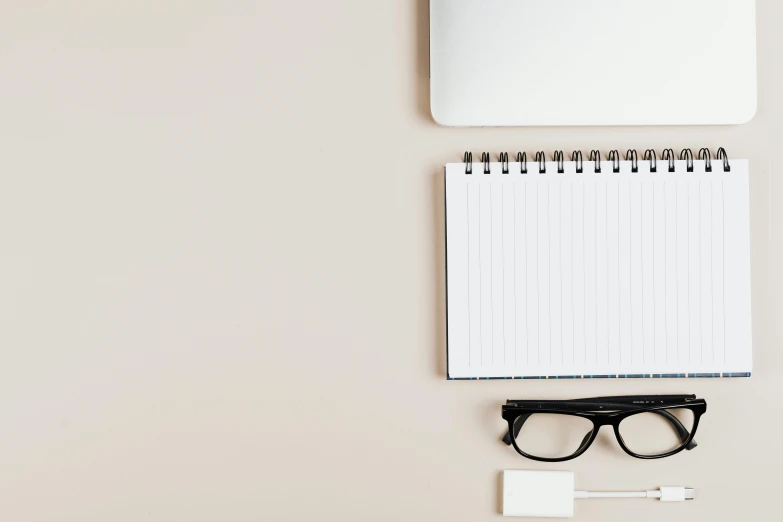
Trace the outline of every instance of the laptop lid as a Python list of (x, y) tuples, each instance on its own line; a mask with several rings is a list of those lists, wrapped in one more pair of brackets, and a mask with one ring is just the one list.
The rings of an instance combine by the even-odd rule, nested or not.
[(432, 115), (439, 124), (453, 126), (641, 125), (736, 124), (749, 121), (756, 111), (755, 0), (430, 0), (430, 70)]

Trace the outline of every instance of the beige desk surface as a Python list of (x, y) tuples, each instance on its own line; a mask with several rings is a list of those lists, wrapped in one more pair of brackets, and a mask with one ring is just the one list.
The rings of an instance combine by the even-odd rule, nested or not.
[[(753, 122), (737, 127), (448, 129), (437, 127), (428, 114), (427, 0), (373, 2), (351, 0), (281, 2), (245, 0), (82, 2), (3, 2), (0, 24), (0, 499), (0, 519), (10, 521), (498, 520), (498, 477), (501, 469), (571, 469), (580, 488), (644, 488), (680, 483), (698, 488), (698, 500), (682, 505), (635, 501), (581, 501), (577, 507), (580, 520), (753, 520), (779, 511), (783, 380), (781, 306), (783, 251), (783, 156), (783, 72), (781, 62), (783, 4), (770, 0), (758, 1), (759, 109)], [(751, 161), (752, 242), (755, 372), (751, 379), (536, 382), (448, 382), (445, 377), (442, 165), (468, 150), (489, 151), (711, 147)], [(700, 394), (709, 402), (695, 451), (651, 463), (629, 458), (610, 439), (569, 464), (549, 465), (527, 461), (499, 442), (502, 400), (521, 397), (561, 398), (641, 392)]]

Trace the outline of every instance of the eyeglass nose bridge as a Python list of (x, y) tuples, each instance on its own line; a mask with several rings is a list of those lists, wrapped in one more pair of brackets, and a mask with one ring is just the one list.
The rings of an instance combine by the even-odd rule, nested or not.
[(593, 423), (593, 427), (585, 436), (580, 443), (579, 447), (576, 453), (580, 453), (585, 451), (594, 441), (597, 437), (599, 432), (602, 427), (607, 425), (611, 426), (613, 424), (608, 419), (602, 418), (592, 418)]
[(605, 426), (610, 426), (617, 441), (623, 448), (624, 445), (620, 438), (616, 423), (612, 419), (611, 417), (596, 417), (592, 419), (593, 427), (585, 436), (580, 443), (578, 449), (575, 453), (575, 455), (579, 455), (588, 449), (590, 447), (597, 437), (601, 428)]

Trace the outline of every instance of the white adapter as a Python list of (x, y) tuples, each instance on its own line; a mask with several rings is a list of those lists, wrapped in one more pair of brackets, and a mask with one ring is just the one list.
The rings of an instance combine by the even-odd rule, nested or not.
[(620, 492), (594, 492), (574, 490), (574, 473), (566, 471), (531, 471), (505, 470), (503, 480), (503, 516), (556, 517), (573, 517), (574, 498), (657, 498), (663, 501), (678, 501), (694, 499), (694, 489), (678, 486), (662, 487), (656, 490)]

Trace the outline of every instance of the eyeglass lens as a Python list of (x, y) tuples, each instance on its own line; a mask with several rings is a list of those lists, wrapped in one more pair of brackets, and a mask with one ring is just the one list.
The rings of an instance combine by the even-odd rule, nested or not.
[(569, 415), (542, 413), (520, 415), (515, 421), (515, 431), (519, 430), (515, 440), (518, 448), (529, 455), (542, 458), (563, 458), (574, 454), (589, 439), (593, 429), (593, 422), (583, 417)]
[(645, 456), (652, 456), (664, 454), (677, 449), (684, 445), (693, 429), (694, 415), (689, 408), (671, 408), (669, 409), (638, 413), (625, 418), (619, 423), (619, 432), (626, 446), (631, 452)]

